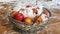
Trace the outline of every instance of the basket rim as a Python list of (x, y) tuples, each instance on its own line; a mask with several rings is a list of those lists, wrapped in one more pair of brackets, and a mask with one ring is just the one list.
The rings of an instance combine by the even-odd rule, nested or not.
[[(24, 22), (18, 21), (13, 18), (9, 16), (8, 17), (13, 19), (14, 20), (18, 22), (18, 24), (22, 24), (22, 23), (25, 24)], [(44, 8), (43, 9), (48, 11), (49, 12), (49, 16), (48, 19), (51, 17), (51, 13), (48, 9)], [(21, 23), (19, 23), (19, 22), (20, 22)], [(26, 24), (26, 25), (27, 25), (28, 24)], [(31, 25), (32, 25), (32, 24), (31, 23)]]

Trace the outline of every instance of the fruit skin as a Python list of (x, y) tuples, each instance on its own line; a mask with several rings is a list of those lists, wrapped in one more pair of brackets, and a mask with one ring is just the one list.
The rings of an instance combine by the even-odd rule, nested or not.
[(37, 20), (38, 16), (35, 16), (34, 18), (34, 22)]
[(24, 19), (24, 15), (22, 13), (18, 13), (15, 17), (16, 20), (21, 21)]
[(38, 10), (37, 12), (37, 9), (33, 8), (32, 11), (33, 9), (33, 13), (37, 14)]
[(24, 20), (25, 23), (28, 24), (32, 24), (32, 19), (30, 17), (26, 17)]
[(49, 12), (47, 11), (42, 12), (46, 15), (45, 18), (48, 18), (49, 16)]
[(12, 11), (10, 14), (10, 15), (13, 19), (16, 15), (17, 14), (19, 13), (15, 11)]
[(37, 18), (36, 22), (41, 23), (42, 23), (43, 20), (42, 17), (38, 17), (40, 18)]
[(44, 11), (43, 13), (47, 15), (48, 15), (48, 11)]

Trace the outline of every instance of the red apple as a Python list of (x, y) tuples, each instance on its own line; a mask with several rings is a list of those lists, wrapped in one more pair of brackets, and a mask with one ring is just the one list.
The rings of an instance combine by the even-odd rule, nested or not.
[(43, 13), (47, 15), (48, 15), (48, 11), (44, 11)]
[(47, 11), (42, 12), (46, 15), (45, 17), (46, 19), (49, 15), (49, 12)]
[(22, 13), (18, 13), (15, 18), (16, 20), (21, 21), (24, 19), (24, 15)]

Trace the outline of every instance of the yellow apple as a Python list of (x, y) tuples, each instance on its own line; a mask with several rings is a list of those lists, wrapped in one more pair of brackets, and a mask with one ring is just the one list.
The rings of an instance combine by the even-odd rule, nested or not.
[(25, 23), (28, 24), (32, 24), (32, 19), (30, 17), (26, 17), (24, 20)]

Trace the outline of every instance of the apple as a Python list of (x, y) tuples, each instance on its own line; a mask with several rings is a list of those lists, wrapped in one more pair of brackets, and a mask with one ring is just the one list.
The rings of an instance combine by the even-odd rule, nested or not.
[(16, 20), (21, 21), (24, 19), (24, 15), (22, 13), (18, 13), (15, 17)]
[(49, 17), (49, 12), (47, 11), (42, 12), (45, 14), (45, 18)]
[(44, 11), (43, 13), (47, 15), (48, 15), (48, 11)]
[(38, 17), (36, 21), (36, 22), (41, 23), (42, 23), (43, 20), (42, 17)]
[(10, 14), (10, 15), (13, 19), (17, 13), (18, 15), (18, 12), (16, 11), (12, 11)]
[(34, 18), (34, 22), (37, 20), (38, 16), (35, 16)]
[(38, 10), (37, 12), (37, 9), (33, 8), (32, 11), (33, 9), (33, 13), (37, 14)]
[(32, 24), (32, 19), (30, 17), (26, 17), (25, 19), (24, 17), (24, 22), (27, 24)]

